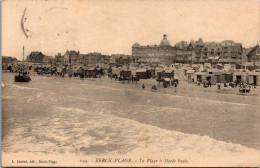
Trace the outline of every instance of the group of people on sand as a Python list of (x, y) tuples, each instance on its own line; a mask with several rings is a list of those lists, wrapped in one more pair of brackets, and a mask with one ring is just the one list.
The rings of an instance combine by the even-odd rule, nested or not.
[(27, 71), (22, 72), (20, 69), (18, 73), (20, 77), (21, 76), (29, 76), (29, 72)]
[[(156, 86), (157, 85), (152, 85), (151, 90), (153, 91), (157, 91), (158, 90)], [(176, 89), (178, 85), (177, 81), (176, 80), (173, 84)], [(167, 83), (164, 82), (163, 85), (164, 89), (167, 88)], [(145, 86), (146, 87), (144, 83), (142, 85), (142, 90), (145, 90)]]

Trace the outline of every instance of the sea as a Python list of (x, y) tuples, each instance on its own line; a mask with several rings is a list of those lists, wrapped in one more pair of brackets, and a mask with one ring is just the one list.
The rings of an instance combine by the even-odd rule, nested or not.
[[(14, 83), (14, 73), (2, 73), (2, 147), (3, 161), (15, 156), (24, 158), (28, 153), (34, 156), (47, 157), (63, 156), (63, 158), (73, 158), (104, 157), (111, 156), (132, 158), (131, 166), (140, 166), (139, 159), (159, 158), (164, 159), (162, 165), (173, 166), (185, 166), (189, 165), (198, 166), (210, 165), (215, 166), (250, 166), (259, 165), (260, 161), (260, 88), (251, 88), (251, 94), (239, 94), (238, 88), (229, 90), (217, 91), (216, 85), (209, 88), (181, 81), (177, 87), (164, 88), (153, 79), (141, 80), (137, 83), (117, 81), (106, 77), (81, 79), (76, 77), (40, 76), (36, 74), (31, 74), (32, 81), (28, 83)], [(187, 159), (188, 163), (175, 164), (166, 162), (165, 159)], [(152, 85), (157, 85), (157, 91), (150, 90)], [(89, 165), (97, 165), (96, 161), (89, 160)], [(156, 166), (152, 163), (146, 162), (145, 166)], [(59, 165), (66, 165), (66, 160)], [(77, 160), (74, 164), (81, 166)], [(142, 83), (146, 86), (143, 91)], [(6, 161), (7, 166), (10, 163)]]

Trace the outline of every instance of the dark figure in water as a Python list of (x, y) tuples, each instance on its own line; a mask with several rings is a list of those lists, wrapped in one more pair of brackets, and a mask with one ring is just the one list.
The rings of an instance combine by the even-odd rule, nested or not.
[(142, 88), (144, 91), (145, 89), (145, 85), (143, 83)]

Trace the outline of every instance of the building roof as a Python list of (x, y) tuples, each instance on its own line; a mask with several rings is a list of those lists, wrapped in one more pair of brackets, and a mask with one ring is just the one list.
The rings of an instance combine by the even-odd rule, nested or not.
[(175, 71), (172, 69), (167, 69), (166, 68), (165, 73), (171, 73)]
[(252, 55), (252, 54), (256, 49), (260, 49), (260, 46), (257, 44), (254, 48), (250, 49), (252, 50), (248, 52), (247, 57)]
[(170, 44), (168, 40), (167, 39), (167, 35), (164, 35), (163, 38), (160, 43), (160, 46), (170, 46)]
[(31, 55), (40, 55), (38, 54), (44, 55), (40, 52), (38, 51), (35, 51), (31, 52)]
[(159, 63), (160, 61), (160, 59), (158, 58), (141, 58), (136, 62), (143, 63), (141, 62), (148, 63)]
[(74, 50), (69, 50), (71, 51), (67, 50), (65, 54), (75, 55), (79, 54), (79, 50), (78, 52)]
[(140, 47), (140, 44), (139, 43), (135, 43), (131, 46), (134, 47)]
[(148, 70), (144, 69), (137, 69), (136, 72), (146, 72)]
[(195, 72), (195, 70), (187, 70), (186, 74), (187, 73), (190, 74)]

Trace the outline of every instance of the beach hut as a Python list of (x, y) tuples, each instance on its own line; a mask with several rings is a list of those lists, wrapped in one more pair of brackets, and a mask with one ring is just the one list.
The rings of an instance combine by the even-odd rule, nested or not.
[(194, 74), (194, 82), (198, 82), (202, 83), (204, 81), (207, 74), (208, 73), (202, 72), (197, 72), (195, 73)]
[(147, 70), (145, 69), (137, 69), (136, 71), (136, 75), (140, 77), (140, 79), (147, 79), (148, 77)]
[(133, 76), (136, 75), (137, 67), (131, 66), (129, 68), (131, 71), (131, 73)]
[(78, 75), (79, 74), (83, 74), (84, 72), (84, 71), (83, 67), (79, 67), (77, 70)]
[(66, 72), (68, 74), (73, 74), (73, 68), (71, 67), (67, 67)]
[(214, 85), (217, 83), (219, 83), (218, 80), (217, 75), (213, 74), (203, 74), (202, 77), (202, 81), (206, 81), (204, 80), (209, 81), (210, 81), (211, 84)]
[(103, 68), (99, 67), (96, 67), (96, 73), (98, 76), (102, 76), (103, 74)]
[(194, 83), (194, 76), (195, 70), (187, 70), (186, 73), (188, 83), (191, 83), (193, 81)]
[(155, 67), (155, 74), (157, 77), (157, 73), (163, 71), (163, 67)]
[(119, 68), (113, 67), (112, 70), (112, 74), (115, 75), (120, 75), (121, 68)]
[(146, 68), (147, 72), (147, 77), (149, 78), (153, 78), (151, 77), (155, 76), (155, 68), (149, 67)]
[(126, 80), (130, 80), (131, 78), (131, 76), (132, 74), (130, 69), (122, 69), (120, 72), (120, 78), (118, 79)]
[(109, 74), (112, 74), (112, 67), (110, 65), (107, 70), (108, 75)]
[(213, 77), (212, 75), (213, 80), (211, 83), (213, 84), (212, 82), (213, 82), (215, 83), (214, 79), (215, 81), (216, 79), (216, 83), (232, 82), (232, 79), (228, 78), (231, 76), (227, 76), (226, 78), (225, 74), (225, 71), (223, 70), (215, 69), (211, 69), (213, 70), (208, 70), (208, 73), (214, 75)]
[(86, 68), (85, 71), (85, 76), (88, 77), (96, 78), (97, 76), (97, 71), (96, 67), (88, 67), (90, 68)]
[(239, 82), (246, 83), (247, 82), (247, 78), (248, 74), (246, 71), (235, 71), (233, 74), (233, 81), (237, 81), (239, 84)]
[(167, 78), (174, 79), (174, 70), (172, 69), (166, 69), (164, 73), (164, 77)]
[(164, 74), (164, 70), (163, 69), (159, 69), (161, 70), (157, 71), (156, 77), (156, 81), (159, 82), (163, 81)]
[(249, 72), (248, 75), (248, 84), (256, 85), (260, 85), (260, 72)]

